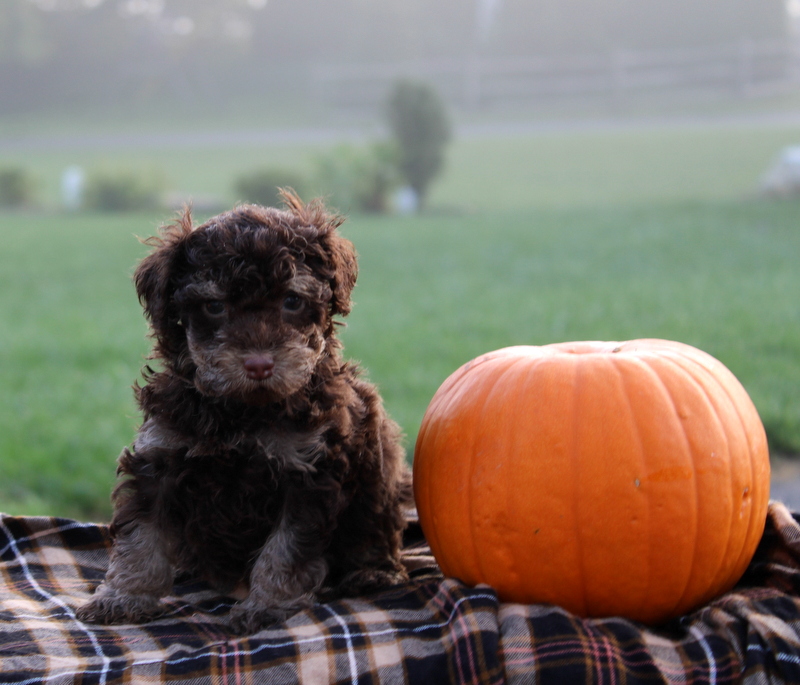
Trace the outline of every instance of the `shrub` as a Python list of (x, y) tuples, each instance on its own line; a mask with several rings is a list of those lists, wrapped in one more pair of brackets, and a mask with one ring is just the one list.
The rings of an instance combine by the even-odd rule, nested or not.
[(278, 206), (283, 203), (278, 191), (279, 188), (291, 188), (302, 198), (306, 191), (306, 182), (298, 173), (284, 169), (261, 169), (243, 175), (236, 179), (234, 186), (234, 190), (239, 201), (267, 206)]
[(34, 185), (32, 179), (23, 169), (14, 167), (0, 169), (0, 207), (18, 208), (30, 204), (33, 199)]
[(151, 173), (147, 174), (128, 170), (113, 172), (98, 172), (91, 176), (87, 182), (85, 197), (85, 206), (89, 209), (110, 212), (137, 211), (153, 209), (159, 206), (162, 193), (163, 182), (158, 174)]
[(330, 204), (342, 211), (357, 211), (375, 213), (386, 212), (389, 208), (391, 191), (397, 186), (399, 180), (397, 170), (397, 153), (394, 146), (384, 143), (377, 143), (365, 148), (358, 148), (351, 145), (339, 145), (332, 152), (318, 159), (318, 185)]
[(416, 192), (420, 205), (424, 205), (430, 184), (442, 169), (444, 158), (444, 150), (451, 137), (451, 126), (444, 104), (436, 91), (429, 85), (407, 81), (400, 81), (394, 88), (389, 98), (387, 108), (388, 123), (397, 147), (399, 156), (399, 168), (408, 185)]

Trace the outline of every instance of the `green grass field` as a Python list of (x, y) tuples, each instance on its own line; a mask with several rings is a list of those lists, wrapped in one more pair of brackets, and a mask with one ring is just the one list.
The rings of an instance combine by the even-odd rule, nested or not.
[[(671, 127), (643, 126), (628, 129), (478, 137), (456, 140), (450, 149), (445, 173), (432, 189), (430, 201), (434, 209), (463, 212), (513, 209), (633, 206), (662, 202), (733, 200), (754, 196), (760, 176), (783, 146), (800, 143), (800, 127), (745, 124), (720, 127), (697, 125)], [(289, 142), (266, 145), (220, 145), (185, 147), (160, 144), (126, 146), (109, 150), (88, 146), (84, 149), (16, 150), (0, 152), (0, 166), (19, 165), (28, 170), (36, 179), (41, 203), (51, 207), (58, 204), (60, 175), (69, 166), (80, 165), (89, 173), (125, 170), (156, 175), (173, 191), (186, 198), (212, 196), (230, 204), (239, 200), (233, 189), (234, 179), (244, 172), (265, 167), (289, 168), (313, 178), (320, 156), (332, 147), (317, 144)]]
[[(346, 355), (362, 362), (407, 434), (409, 454), (427, 401), (447, 375), (473, 356), (501, 346), (585, 339), (671, 338), (693, 344), (718, 357), (741, 379), (759, 409), (775, 451), (800, 453), (800, 276), (796, 264), (800, 249), (800, 202), (765, 202), (753, 198), (758, 176), (779, 147), (800, 138), (800, 130), (746, 129), (607, 132), (457, 142), (451, 151), (449, 169), (433, 193), (431, 211), (422, 217), (352, 217), (342, 228), (361, 254), (361, 273), (354, 297), (356, 305), (344, 333)], [(69, 215), (46, 211), (0, 214), (0, 356), (0, 510), (13, 513), (62, 515), (99, 519), (107, 517), (117, 453), (132, 439), (138, 421), (130, 390), (147, 351), (146, 331), (129, 277), (143, 249), (133, 235), (149, 235), (164, 217), (148, 215)], [(238, 158), (229, 150), (221, 163), (211, 151), (186, 153), (169, 170), (179, 186), (203, 194), (228, 184), (235, 167), (252, 168), (260, 151), (251, 149)], [(67, 161), (61, 154), (31, 153), (26, 162), (44, 178)], [(305, 147), (261, 150), (262, 159), (281, 156), (307, 164), (313, 152)], [(141, 153), (119, 154), (117, 161), (123, 165)], [(166, 164), (171, 155), (165, 152), (150, 165)]]

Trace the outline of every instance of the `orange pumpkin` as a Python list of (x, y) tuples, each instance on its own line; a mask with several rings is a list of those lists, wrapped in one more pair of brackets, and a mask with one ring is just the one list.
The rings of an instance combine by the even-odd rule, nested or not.
[(436, 392), (423, 419), (414, 454), (414, 488), (421, 524), (442, 571), (469, 584), (488, 583), (507, 602), (558, 604), (582, 616), (622, 616), (654, 624), (692, 610), (731, 588), (745, 571), (764, 530), (769, 494), (769, 459), (765, 433), (756, 410), (744, 388), (722, 363), (692, 346), (663, 340), (635, 340), (627, 342), (580, 342), (506, 348), (480, 356), (454, 372)]

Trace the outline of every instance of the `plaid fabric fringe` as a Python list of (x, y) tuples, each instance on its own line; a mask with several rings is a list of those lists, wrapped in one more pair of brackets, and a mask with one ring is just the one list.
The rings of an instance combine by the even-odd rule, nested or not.
[(284, 623), (245, 638), (236, 638), (226, 627), (225, 618), (234, 600), (216, 595), (202, 583), (179, 582), (166, 602), (170, 611), (163, 617), (146, 625), (94, 626), (79, 623), (74, 614), (105, 574), (110, 541), (106, 527), (61, 519), (0, 516), (0, 683), (328, 683), (610, 683), (731, 683), (800, 682), (800, 523), (781, 503), (771, 503), (767, 528), (753, 563), (736, 589), (692, 614), (654, 630), (620, 618), (587, 620), (553, 606), (501, 604), (490, 587), (470, 588), (442, 576), (413, 521), (405, 554), (412, 582), (373, 596), (315, 605)]

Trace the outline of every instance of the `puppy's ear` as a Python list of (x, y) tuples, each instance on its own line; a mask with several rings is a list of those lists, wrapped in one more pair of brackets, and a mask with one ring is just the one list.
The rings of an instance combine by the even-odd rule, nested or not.
[(328, 233), (327, 247), (334, 272), (331, 285), (333, 295), (331, 303), (331, 310), (333, 314), (348, 315), (351, 309), (351, 303), (350, 296), (356, 282), (358, 273), (357, 258), (353, 243), (339, 235), (334, 229)]
[(153, 251), (142, 260), (135, 271), (133, 279), (139, 300), (158, 340), (162, 346), (168, 346), (167, 340), (176, 329), (180, 329), (171, 301), (171, 284), (176, 264), (183, 255), (183, 241), (193, 230), (190, 210), (187, 206), (182, 215), (172, 223), (162, 227), (159, 235), (147, 239), (142, 242), (154, 247)]
[(326, 267), (330, 269), (330, 285), (332, 291), (331, 314), (348, 315), (351, 309), (350, 294), (356, 282), (358, 273), (357, 258), (355, 249), (351, 242), (340, 235), (336, 230), (344, 221), (344, 217), (329, 213), (321, 200), (314, 200), (305, 205), (291, 188), (280, 188), (279, 192), (287, 209), (304, 225), (314, 227), (313, 233), (317, 238), (325, 254)]

